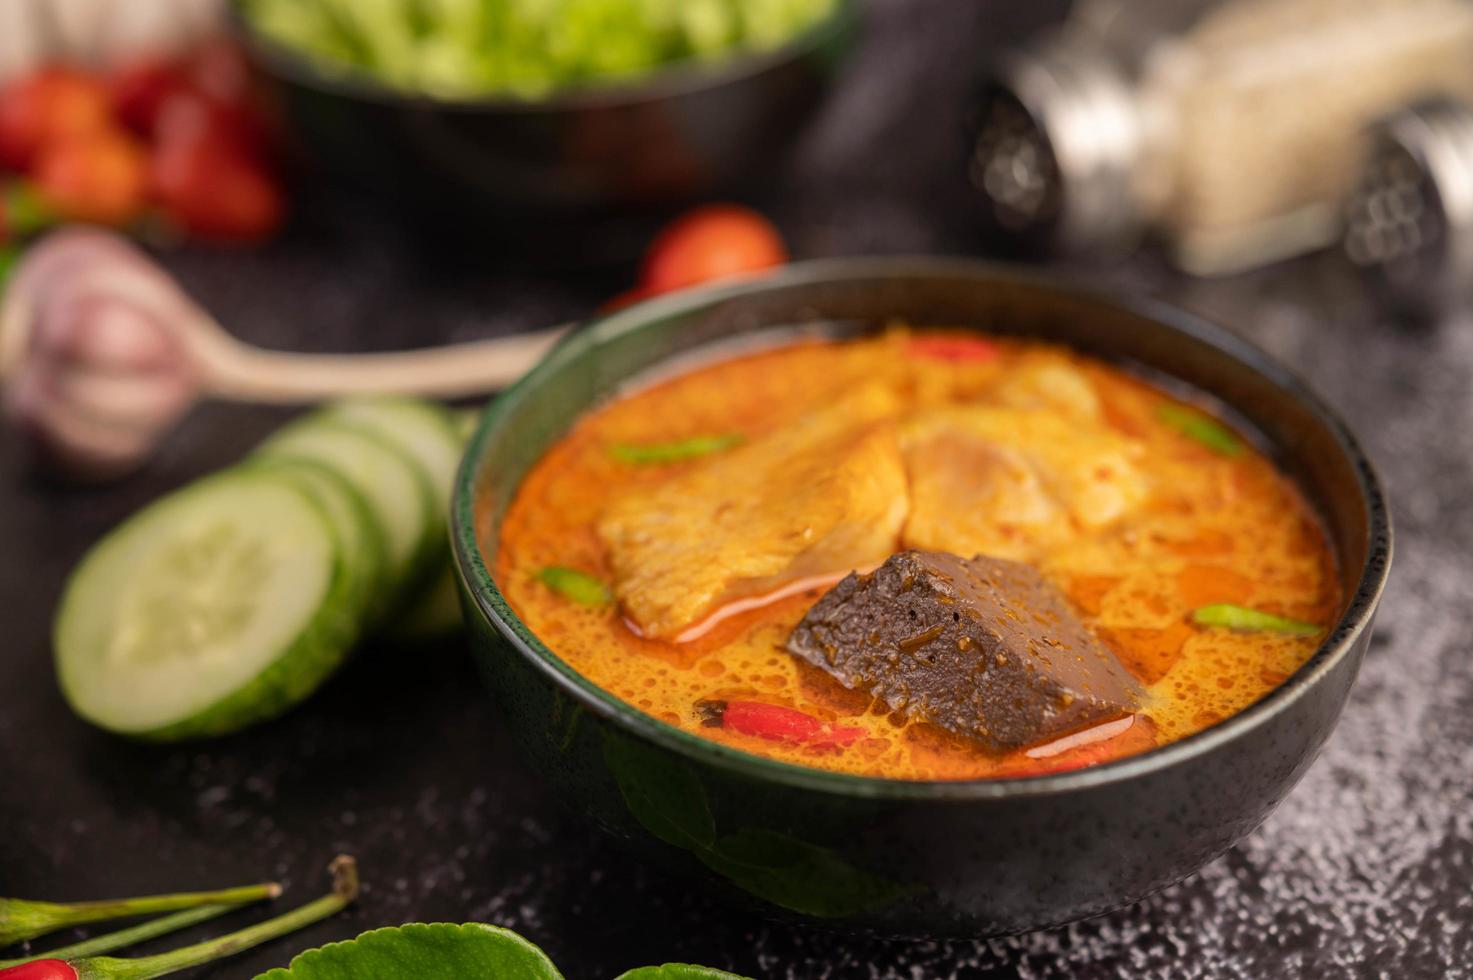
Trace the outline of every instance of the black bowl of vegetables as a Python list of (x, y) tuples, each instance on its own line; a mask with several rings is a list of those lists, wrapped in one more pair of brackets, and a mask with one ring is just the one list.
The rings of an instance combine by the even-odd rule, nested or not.
[[(1302, 777), (1337, 721), (1363, 657), (1391, 558), (1391, 522), (1378, 478), (1352, 436), (1329, 409), (1292, 374), (1231, 333), (1167, 305), (1094, 293), (1050, 276), (964, 261), (887, 259), (810, 263), (756, 281), (677, 294), (620, 311), (572, 335), (489, 409), (461, 467), (452, 508), (452, 536), (468, 631), (485, 679), (530, 765), (598, 825), (656, 864), (770, 914), (840, 929), (919, 937), (1000, 935), (1056, 925), (1130, 904), (1198, 870), (1257, 827)], [(775, 707), (761, 686), (720, 696), (758, 699), (781, 729), (749, 734), (794, 742), (814, 734), (826, 742), (795, 762), (780, 743), (724, 733), (739, 701), (698, 701), (690, 718), (651, 702), (662, 682), (617, 681), (618, 694), (590, 679), (604, 651), (629, 659), (650, 637), (623, 638), (636, 609), (614, 604), (596, 575), (520, 573), (519, 556), (599, 567), (596, 551), (576, 551), (578, 494), (609, 496), (620, 459), (589, 456), (605, 479), (573, 486), (535, 479), (544, 460), (566, 460), (605, 437), (588, 421), (646, 394), (672, 391), (677, 366), (710, 365), (742, 343), (769, 353), (793, 334), (872, 341), (898, 319), (916, 330), (949, 328), (931, 352), (964, 357), (991, 344), (1060, 344), (1150, 384), (1217, 404), (1241, 437), (1196, 421), (1171, 437), (1204, 466), (1234, 472), (1254, 456), (1300, 495), (1331, 559), (1323, 580), (1333, 593), (1314, 623), (1185, 619), (1180, 628), (1245, 650), (1299, 642), (1254, 630), (1306, 627), (1296, 664), (1234, 709), (1141, 752), (1072, 768), (996, 769), (989, 778), (898, 777), (834, 762), (854, 723), (882, 730), (887, 708), (829, 721)], [(658, 462), (696, 467), (694, 440), (671, 444)], [(673, 672), (659, 659), (650, 676), (700, 680), (697, 660)], [(752, 377), (752, 389), (787, 398), (768, 367)], [(521, 502), (557, 504), (536, 525)], [(684, 417), (728, 418), (687, 399)], [(571, 660), (583, 635), (594, 637), (580, 671)], [(1263, 553), (1266, 538), (1241, 542), (1250, 561)], [(788, 656), (779, 641), (767, 651), (774, 669)], [(553, 532), (545, 539), (525, 535), (534, 526)], [(700, 539), (716, 544), (715, 520)], [(670, 499), (670, 518), (686, 503)]]
[(726, 0), (698, 3), (633, 4), (623, 0), (590, 0), (537, 13), (528, 5), (509, 2), (458, 5), (466, 11), (457, 21), (449, 4), (355, 4), (342, 0), (302, 5), (294, 0), (236, 0), (231, 9), (234, 28), (262, 73), (278, 85), (290, 138), (322, 169), (369, 190), (393, 207), (453, 224), (522, 230), (546, 223), (578, 225), (609, 214), (663, 212), (712, 193), (738, 194), (771, 176), (828, 85), (853, 37), (857, 11), (850, 0), (798, 0), (757, 6)]

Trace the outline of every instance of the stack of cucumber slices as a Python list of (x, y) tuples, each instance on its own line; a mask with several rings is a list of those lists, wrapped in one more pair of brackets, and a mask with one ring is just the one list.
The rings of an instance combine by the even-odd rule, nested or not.
[(451, 487), (463, 448), (463, 426), (447, 409), (415, 399), (384, 397), (334, 402), (286, 426), (238, 465), (160, 499), (119, 526), (94, 547), (70, 577), (56, 617), (55, 644), (60, 687), (76, 712), (101, 728), (145, 739), (178, 739), (223, 734), (279, 714), (311, 693), (333, 672), (365, 632), (389, 628), (426, 634), (451, 627), (458, 617), (445, 526)]

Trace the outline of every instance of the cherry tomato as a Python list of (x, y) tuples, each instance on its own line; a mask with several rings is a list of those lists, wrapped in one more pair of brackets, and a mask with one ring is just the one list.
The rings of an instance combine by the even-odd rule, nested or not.
[(134, 135), (120, 129), (110, 129), (77, 135), (49, 143), (41, 149), (34, 168), (34, 181), (41, 201), (63, 218), (112, 225), (126, 224), (141, 212), (146, 202), (148, 186), (148, 155)]
[(152, 184), (155, 195), (166, 215), (184, 230), (196, 236), (224, 242), (246, 242), (266, 239), (278, 229), (284, 216), (284, 199), (275, 178), (259, 161), (231, 146), (207, 139), (175, 139), (157, 144), (152, 163)]
[(764, 217), (751, 209), (731, 204), (713, 204), (694, 209), (664, 228), (656, 237), (645, 254), (638, 288), (645, 294), (660, 293), (779, 265), (787, 261), (788, 252), (776, 228)]
[(0, 90), (0, 162), (18, 170), (28, 170), (43, 146), (61, 139), (107, 128), (112, 125), (111, 105), (107, 89), (99, 79), (78, 70), (58, 66), (39, 69), (12, 82)]
[(183, 68), (175, 61), (157, 58), (147, 58), (122, 65), (108, 76), (108, 85), (114, 110), (123, 123), (140, 134), (150, 135), (154, 133), (164, 104), (173, 96), (191, 91), (192, 83)]
[(146, 201), (148, 185), (147, 153), (132, 135), (116, 130), (81, 135), (49, 144), (40, 151), (33, 168), (33, 187), (36, 199), (47, 212), (58, 218), (114, 225), (125, 224), (141, 211)]

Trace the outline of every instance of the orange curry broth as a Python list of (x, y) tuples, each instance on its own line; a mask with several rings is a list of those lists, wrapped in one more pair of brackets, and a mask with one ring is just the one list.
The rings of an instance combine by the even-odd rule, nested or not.
[[(1189, 614), (1201, 605), (1229, 601), (1327, 626), (1338, 612), (1340, 597), (1331, 553), (1314, 515), (1289, 480), (1254, 448), (1232, 457), (1217, 453), (1159, 421), (1158, 409), (1172, 398), (1120, 369), (1075, 353), (1037, 343), (997, 339), (998, 357), (984, 362), (952, 362), (914, 354), (907, 332), (896, 328), (881, 336), (846, 342), (810, 340), (710, 363), (615, 400), (587, 413), (530, 471), (505, 515), (494, 565), (496, 581), (518, 615), (557, 654), (596, 684), (651, 716), (699, 736), (763, 756), (812, 767), (887, 778), (960, 780), (1071, 768), (1128, 755), (1190, 735), (1245, 708), (1283, 681), (1308, 658), (1323, 638), (1236, 632), (1192, 625)], [(546, 566), (569, 566), (609, 581), (610, 567), (594, 526), (611, 495), (654, 485), (700, 460), (655, 465), (621, 462), (609, 450), (616, 444), (659, 444), (699, 435), (740, 433), (751, 441), (867, 380), (885, 380), (914, 407), (982, 399), (1019, 358), (1044, 349), (1059, 353), (1088, 378), (1109, 426), (1141, 442), (1151, 489), (1147, 504), (1111, 527), (1052, 548), (1035, 564), (1072, 600), (1083, 618), (1148, 689), (1145, 718), (1122, 736), (1046, 760), (992, 755), (929, 724), (911, 722), (865, 694), (852, 691), (782, 649), (788, 634), (823, 590), (815, 589), (727, 619), (701, 638), (679, 644), (640, 638), (614, 608), (579, 605), (537, 580)], [(694, 705), (704, 699), (757, 701), (794, 708), (838, 725), (862, 727), (867, 734), (842, 747), (786, 744), (705, 725)]]

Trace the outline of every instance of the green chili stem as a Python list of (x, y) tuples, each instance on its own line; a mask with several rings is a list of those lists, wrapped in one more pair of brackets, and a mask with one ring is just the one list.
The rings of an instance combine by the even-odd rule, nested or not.
[(149, 980), (229, 956), (300, 929), (339, 912), (356, 897), (358, 889), (356, 865), (352, 857), (340, 856), (331, 865), (334, 881), (332, 893), (284, 914), (228, 935), (153, 956), (134, 958), (97, 957), (73, 962), (80, 980)]
[(117, 918), (173, 911), (205, 905), (238, 904), (277, 897), (281, 887), (274, 882), (214, 891), (184, 893), (92, 902), (70, 903), (39, 902), (13, 899), (0, 899), (0, 947), (35, 938), (65, 927)]
[(213, 919), (233, 910), (243, 907), (242, 903), (203, 906), (159, 917), (129, 928), (118, 930), (32, 956), (9, 960), (0, 960), (0, 970), (38, 959), (59, 959), (70, 960), (112, 951), (130, 946)]

